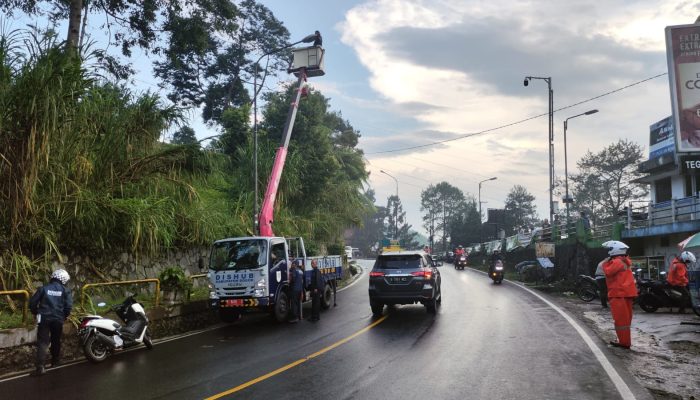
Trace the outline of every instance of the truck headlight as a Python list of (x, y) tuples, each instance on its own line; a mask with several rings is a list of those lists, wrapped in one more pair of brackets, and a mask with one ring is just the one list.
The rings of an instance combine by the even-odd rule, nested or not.
[(267, 295), (267, 283), (265, 277), (263, 277), (256, 283), (253, 295), (255, 296), (253, 297), (266, 297)]

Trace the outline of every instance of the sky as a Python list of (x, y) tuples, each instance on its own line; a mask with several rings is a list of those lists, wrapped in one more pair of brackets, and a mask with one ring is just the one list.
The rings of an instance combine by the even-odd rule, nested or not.
[[(323, 32), (327, 75), (311, 79), (309, 83), (331, 99), (331, 107), (348, 119), (361, 135), (359, 146), (365, 153), (370, 173), (368, 184), (376, 191), (377, 203), (385, 205), (387, 197), (395, 193), (397, 183), (380, 169), (397, 178), (399, 195), (411, 225), (423, 234), (419, 194), (429, 185), (444, 181), (477, 198), (479, 181), (493, 177), (498, 179), (482, 183), (481, 198), (485, 216), (487, 208), (502, 208), (507, 194), (516, 183), (525, 186), (535, 197), (539, 217), (548, 217), (548, 92), (545, 80), (532, 80), (527, 88), (523, 84), (524, 76), (551, 77), (555, 111), (658, 75), (665, 74), (631, 87), (554, 113), (555, 176), (564, 177), (563, 120), (595, 108), (597, 113), (568, 121), (567, 148), (569, 174), (576, 173), (576, 162), (588, 151), (597, 152), (620, 139), (630, 139), (648, 149), (649, 125), (671, 115), (664, 35), (665, 26), (693, 23), (700, 12), (699, 1), (542, 1), (390, 0), (368, 1), (299, 1), (271, 0), (262, 2), (287, 26), (294, 41), (317, 29)], [(389, 152), (484, 131), (489, 132), (441, 144), (404, 151)], [(496, 130), (491, 129), (541, 115), (529, 121)]]
[[(551, 77), (554, 99), (554, 115), (555, 175), (564, 177), (563, 120), (595, 108), (600, 112), (568, 121), (567, 142), (569, 174), (576, 173), (576, 163), (587, 151), (596, 152), (624, 137), (648, 148), (649, 125), (671, 115), (664, 35), (665, 26), (693, 23), (700, 13), (700, 1), (608, 0), (604, 2), (535, 0), (487, 1), (457, 0), (261, 0), (288, 29), (294, 42), (319, 29), (324, 39), (326, 76), (311, 78), (308, 82), (330, 99), (331, 110), (339, 111), (361, 134), (359, 146), (364, 152), (370, 174), (367, 185), (376, 191), (377, 204), (386, 205), (386, 199), (398, 190), (409, 224), (423, 234), (420, 194), (428, 185), (446, 181), (476, 199), (479, 181), (493, 177), (498, 179), (482, 183), (481, 197), (485, 216), (487, 208), (502, 208), (507, 194), (515, 184), (523, 185), (535, 196), (539, 218), (548, 217), (548, 94), (546, 81), (534, 79), (526, 88), (523, 83), (524, 76)], [(137, 74), (135, 85), (165, 94), (153, 76), (149, 61), (136, 57)], [(196, 110), (191, 113), (191, 123), (200, 139), (216, 134), (203, 125)], [(281, 72), (280, 79), (294, 79)], [(410, 146), (430, 145), (403, 151)], [(275, 88), (274, 80), (265, 86)], [(617, 90), (648, 79), (623, 90)]]

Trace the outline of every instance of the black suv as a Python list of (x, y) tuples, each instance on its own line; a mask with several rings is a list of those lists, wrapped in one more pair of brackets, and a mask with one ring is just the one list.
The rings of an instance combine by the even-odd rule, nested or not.
[(400, 251), (398, 252), (388, 252), (378, 256), (369, 277), (369, 296), (371, 309), (374, 315), (381, 315), (384, 304), (409, 304), (420, 303), (424, 305), (429, 313), (434, 314), (441, 301), (441, 278), (437, 267), (439, 263), (434, 262), (430, 256), (422, 251)]

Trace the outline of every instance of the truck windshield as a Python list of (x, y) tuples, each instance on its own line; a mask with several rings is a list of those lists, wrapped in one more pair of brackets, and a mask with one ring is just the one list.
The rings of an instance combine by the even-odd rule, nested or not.
[(247, 240), (235, 240), (219, 242), (214, 244), (211, 254), (209, 268), (216, 271), (225, 270), (235, 270), (257, 268), (264, 266), (266, 264), (267, 244), (265, 240), (255, 239), (249, 239)]

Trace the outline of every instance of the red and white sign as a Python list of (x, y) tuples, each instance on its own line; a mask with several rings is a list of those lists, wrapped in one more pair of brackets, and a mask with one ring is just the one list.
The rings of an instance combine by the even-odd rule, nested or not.
[(677, 152), (700, 152), (700, 24), (666, 27), (666, 39), (668, 66), (672, 105), (676, 136)]

